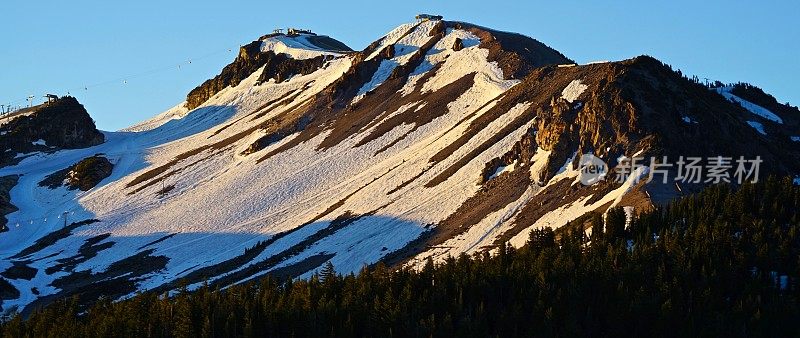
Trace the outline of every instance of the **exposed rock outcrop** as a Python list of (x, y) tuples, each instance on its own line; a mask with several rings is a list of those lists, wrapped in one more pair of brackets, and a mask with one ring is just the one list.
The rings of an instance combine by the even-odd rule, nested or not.
[(104, 135), (97, 129), (93, 120), (83, 106), (74, 97), (66, 96), (47, 104), (43, 105), (31, 113), (14, 118), (0, 126), (0, 149), (5, 150), (0, 156), (0, 166), (13, 163), (17, 153), (26, 153), (36, 151), (50, 151), (62, 149), (70, 149), (83, 148), (100, 144), (104, 142)]
[(96, 155), (84, 159), (69, 167), (58, 171), (48, 176), (38, 184), (41, 186), (46, 186), (52, 189), (65, 185), (70, 189), (79, 189), (83, 191), (87, 191), (94, 187), (107, 177), (111, 175), (113, 168), (113, 164), (105, 157), (100, 155)]
[(394, 45), (390, 45), (386, 47), (383, 50), (382, 54), (385, 59), (390, 59), (395, 57), (395, 50)]
[(202, 84), (191, 91), (187, 96), (186, 104), (188, 109), (194, 109), (223, 89), (229, 86), (236, 86), (244, 79), (264, 65), (270, 59), (270, 55), (265, 53), (261, 53), (260, 49), (262, 42), (259, 39), (241, 47), (237, 58), (230, 64), (224, 67), (221, 73), (213, 78), (206, 81)]
[(74, 189), (76, 188), (85, 191), (89, 190), (94, 187), (107, 177), (111, 175), (113, 168), (113, 164), (105, 157), (96, 155), (82, 160), (76, 164), (67, 176), (67, 181), (69, 186)]
[[(269, 34), (241, 47), (238, 55), (232, 63), (224, 67), (221, 73), (192, 90), (187, 96), (186, 105), (190, 110), (199, 106), (221, 90), (229, 86), (235, 86), (263, 66), (267, 65), (257, 81), (261, 83), (272, 79), (281, 82), (293, 75), (302, 74), (307, 74), (323, 66), (326, 61), (332, 57), (324, 55), (308, 59), (295, 59), (284, 53), (276, 53), (272, 51), (262, 51), (261, 47), (264, 39), (280, 36), (282, 34)], [(334, 51), (348, 52), (352, 50), (342, 43), (328, 36), (308, 36), (307, 40), (316, 46)]]
[(273, 78), (278, 83), (282, 82), (294, 75), (304, 75), (309, 74), (323, 66), (327, 60), (333, 59), (332, 57), (323, 55), (308, 59), (292, 59), (289, 55), (282, 53), (275, 54), (273, 51), (263, 52), (265, 58), (263, 71), (259, 77), (258, 83), (266, 82)]
[(463, 40), (460, 38), (456, 38), (452, 47), (454, 51), (459, 51), (463, 49)]
[(537, 147), (536, 138), (536, 130), (532, 128), (524, 134), (522, 138), (513, 145), (512, 149), (501, 156), (491, 159), (485, 166), (481, 178), (481, 183), (485, 183), (496, 171), (500, 166), (507, 166), (519, 162), (520, 165), (525, 166), (530, 166)]
[(7, 225), (7, 220), (4, 216), (8, 214), (18, 210), (11, 202), (10, 195), (10, 191), (16, 184), (18, 180), (18, 176), (14, 175), (6, 176), (0, 177), (0, 232), (4, 232), (8, 230)]

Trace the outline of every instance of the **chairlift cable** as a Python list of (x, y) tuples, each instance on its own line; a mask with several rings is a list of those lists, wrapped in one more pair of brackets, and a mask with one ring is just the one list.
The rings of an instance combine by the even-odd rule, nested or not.
[[(151, 69), (143, 72), (116, 77), (112, 79), (92, 84), (85, 85), (78, 87), (76, 87), (63, 91), (69, 93), (74, 92), (87, 91), (93, 88), (121, 83), (126, 85), (129, 80), (152, 75), (172, 70), (181, 70), (183, 65), (190, 65), (195, 61), (201, 60), (227, 52), (232, 52), (233, 48), (228, 47), (196, 57), (186, 58), (185, 61)], [(26, 97), (7, 102), (10, 110), (14, 107), (19, 108), (18, 106), (22, 103), (30, 101), (34, 101), (30, 97)], [(18, 109), (9, 112), (17, 111)]]

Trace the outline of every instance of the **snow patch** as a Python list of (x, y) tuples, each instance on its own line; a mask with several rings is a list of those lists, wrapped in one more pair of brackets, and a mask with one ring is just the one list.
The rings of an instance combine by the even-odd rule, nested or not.
[[(409, 62), (412, 56), (426, 43), (431, 39), (430, 33), (436, 24), (436, 22), (428, 21), (420, 24), (412, 31), (404, 36), (400, 36), (390, 45), (383, 46), (381, 50), (385, 48), (394, 48), (394, 58), (383, 60), (369, 82), (365, 83), (359, 90), (352, 102), (355, 103), (359, 101), (369, 92), (375, 89), (387, 80), (394, 70), (396, 68)], [(394, 31), (390, 34), (396, 33)]]
[(561, 97), (571, 103), (577, 99), (589, 86), (582, 84), (580, 80), (573, 80), (564, 88), (562, 92)]
[(783, 124), (783, 120), (777, 115), (767, 109), (739, 97), (731, 93), (732, 87), (722, 87), (718, 88), (715, 88), (717, 92), (729, 100), (737, 103), (752, 113), (761, 117), (768, 120), (781, 124)]
[(391, 31), (381, 39), (379, 45), (366, 59), (367, 60), (372, 59), (378, 55), (383, 51), (385, 47), (396, 43), (407, 31), (413, 27), (417, 23), (406, 23), (397, 27)]
[(156, 116), (121, 130), (123, 132), (140, 132), (154, 129), (172, 120), (181, 119), (187, 115), (189, 111), (186, 107), (186, 100)]
[(624, 206), (623, 208), (625, 215), (625, 227), (626, 229), (630, 228), (630, 226), (634, 218), (634, 207), (632, 206)]
[(516, 162), (515, 162), (508, 165), (500, 166), (496, 169), (494, 173), (489, 177), (489, 179), (493, 179), (497, 177), (506, 172), (511, 172), (514, 170)]
[(747, 121), (748, 124), (758, 132), (763, 135), (767, 135), (766, 131), (765, 131), (764, 127), (761, 123), (754, 121)]
[[(407, 82), (404, 86), (402, 90), (403, 95), (408, 95), (416, 88), (418, 80), (426, 73), (434, 68), (434, 66), (445, 62), (452, 54), (463, 53), (472, 53), (472, 49), (476, 48), (480, 43), (480, 39), (472, 33), (464, 30), (448, 28), (444, 37), (441, 39), (428, 51), (420, 65), (410, 74)], [(463, 49), (457, 52), (451, 49), (456, 39), (462, 39)]]
[(531, 160), (532, 164), (530, 170), (531, 180), (542, 186), (545, 182), (538, 181), (538, 179), (542, 174), (547, 167), (549, 157), (552, 152), (545, 150), (541, 148), (537, 147), (537, 149), (533, 156)]
[(263, 40), (260, 49), (262, 52), (271, 51), (275, 53), (284, 53), (295, 59), (311, 59), (322, 55), (326, 55), (334, 57), (342, 55), (340, 52), (333, 51), (321, 48), (313, 44), (309, 38), (315, 35), (304, 34), (300, 34), (296, 36), (280, 35), (267, 38)]

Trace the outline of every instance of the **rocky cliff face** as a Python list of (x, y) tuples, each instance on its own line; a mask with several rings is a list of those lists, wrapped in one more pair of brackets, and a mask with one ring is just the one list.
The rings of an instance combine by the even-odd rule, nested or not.
[[(303, 75), (308, 74), (319, 68), (334, 55), (323, 53), (315, 57), (298, 59), (286, 52), (271, 50), (261, 50), (265, 40), (285, 38), (283, 39), (292, 39), (283, 34), (271, 34), (263, 36), (259, 39), (241, 47), (238, 56), (232, 63), (225, 67), (219, 75), (206, 81), (191, 91), (187, 96), (187, 108), (192, 110), (223, 89), (230, 86), (236, 86), (244, 79), (263, 67), (264, 68), (258, 80), (259, 83), (265, 82), (271, 79), (280, 82), (293, 75)], [(347, 52), (352, 50), (337, 40), (325, 36), (307, 35), (305, 40), (320, 50), (340, 52)]]
[[(554, 164), (544, 175), (543, 180), (548, 180), (561, 165), (574, 154), (591, 153), (609, 160), (614, 166), (618, 157), (638, 152), (643, 156), (667, 156), (674, 158), (681, 156), (729, 156), (762, 157), (766, 164), (765, 168), (773, 174), (790, 175), (800, 168), (800, 163), (792, 147), (780, 147), (780, 136), (776, 134), (767, 136), (754, 134), (746, 122), (758, 118), (741, 106), (733, 104), (706, 86), (693, 82), (651, 57), (642, 56), (627, 61), (574, 67), (546, 67), (538, 69), (510, 92), (514, 96), (505, 98), (511, 103), (525, 101), (534, 102), (529, 117), (537, 119), (537, 144), (544, 150), (551, 151)], [(567, 88), (574, 85), (584, 87), (582, 94), (571, 100), (565, 99), (561, 88)], [(788, 119), (799, 114), (795, 109), (780, 113)], [(764, 123), (778, 129), (792, 128), (789, 124)], [(736, 142), (746, 139), (750, 142)]]
[(194, 109), (215, 94), (228, 86), (234, 86), (239, 85), (240, 81), (254, 72), (270, 60), (275, 55), (262, 53), (260, 51), (261, 41), (254, 41), (241, 47), (237, 58), (230, 64), (225, 67), (220, 74), (213, 78), (206, 81), (202, 84), (191, 91), (187, 96), (187, 109)]
[(13, 162), (18, 153), (27, 153), (35, 151), (51, 151), (63, 149), (71, 149), (84, 148), (100, 144), (104, 141), (104, 135), (98, 131), (93, 120), (83, 106), (73, 97), (66, 96), (48, 104), (43, 105), (29, 113), (11, 119), (0, 126), (0, 149), (5, 150), (0, 156), (0, 166)]

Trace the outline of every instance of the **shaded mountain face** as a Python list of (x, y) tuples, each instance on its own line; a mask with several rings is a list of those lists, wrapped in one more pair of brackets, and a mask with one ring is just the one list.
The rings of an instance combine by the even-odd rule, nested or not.
[(6, 226), (7, 220), (4, 216), (7, 214), (14, 212), (19, 209), (11, 203), (10, 196), (10, 190), (16, 185), (18, 180), (18, 176), (14, 175), (0, 177), (0, 232), (8, 231), (7, 224)]
[[(613, 177), (584, 185), (581, 158), (589, 153), (618, 169), (631, 157), (761, 157), (761, 176), (800, 174), (798, 110), (752, 88), (702, 86), (647, 55), (619, 62), (577, 65), (560, 53), (531, 38), (459, 22), (429, 20), (403, 24), (360, 51), (353, 51), (332, 38), (307, 33), (267, 35), (241, 48), (239, 56), (217, 76), (190, 92), (186, 102), (120, 133), (108, 133), (106, 142), (86, 149), (33, 156), (0, 170), (0, 176), (19, 177), (10, 183), (10, 200), (19, 210), (8, 212), (9, 228), (0, 244), (3, 311), (29, 309), (58, 298), (81, 293), (87, 301), (99, 296), (124, 297), (138, 290), (170, 291), (186, 284), (191, 290), (205, 282), (220, 287), (271, 274), (285, 278), (309, 276), (327, 261), (344, 274), (381, 261), (392, 266), (418, 267), (426, 260), (489, 251), (506, 242), (522, 246), (532, 229), (563, 226), (572, 220), (582, 227), (583, 216), (618, 206), (635, 213), (712, 183), (646, 182), (651, 162), (618, 181)], [(99, 153), (114, 167), (100, 171), (86, 191), (69, 190), (56, 175)], [(674, 167), (665, 169), (674, 179), (679, 171)]]
[(104, 140), (104, 135), (98, 131), (93, 120), (83, 106), (73, 97), (66, 96), (51, 102), (0, 117), (0, 148), (3, 152), (0, 156), (0, 166), (16, 162), (20, 155), (37, 151), (50, 152), (65, 149), (85, 148), (101, 144)]

